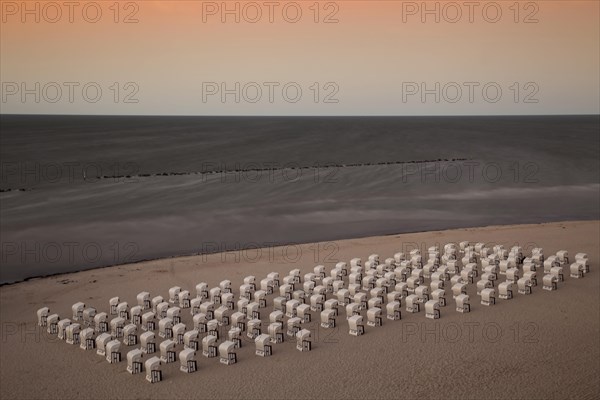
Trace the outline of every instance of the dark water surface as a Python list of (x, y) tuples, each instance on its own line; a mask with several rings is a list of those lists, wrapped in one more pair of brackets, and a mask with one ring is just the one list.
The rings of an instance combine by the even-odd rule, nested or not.
[(599, 116), (490, 117), (114, 117), (87, 116), (0, 116), (0, 182), (1, 284), (33, 277), (145, 259), (283, 243), (322, 241), (383, 234), (484, 225), (598, 219), (600, 212), (599, 140), (600, 122)]

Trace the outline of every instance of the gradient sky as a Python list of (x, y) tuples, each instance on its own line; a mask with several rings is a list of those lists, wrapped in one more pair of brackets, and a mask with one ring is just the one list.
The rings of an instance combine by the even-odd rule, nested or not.
[[(219, 115), (468, 115), (495, 114), (599, 114), (600, 37), (598, 1), (518, 1), (474, 1), (472, 19), (465, 1), (452, 2), (354, 1), (317, 1), (274, 2), (273, 22), (269, 22), (269, 7), (266, 2), (140, 1), (121, 1), (116, 24), (114, 1), (76, 2), (70, 23), (69, 9), (63, 2), (25, 1), (29, 10), (39, 6), (39, 23), (35, 14), (23, 14), (22, 1), (0, 1), (2, 17), (0, 32), (0, 79), (2, 83), (1, 113)], [(227, 21), (222, 22), (224, 4), (233, 9), (238, 2), (241, 22), (235, 23), (235, 15), (225, 15)], [(239, 103), (235, 103), (235, 92), (221, 98), (221, 83), (234, 90), (239, 81)], [(436, 23), (434, 14), (424, 14), (422, 8), (435, 9), (437, 3), (440, 20)], [(297, 23), (288, 22), (296, 16), (296, 7), (303, 12)], [(263, 16), (253, 23), (257, 4)], [(98, 87), (103, 91), (97, 102), (92, 102)], [(339, 21), (324, 24), (327, 14)], [(123, 23), (130, 13), (137, 22)], [(299, 86), (303, 95), (292, 103)], [(103, 14), (93, 24), (97, 7)], [(81, 93), (87, 83), (88, 101)], [(55, 4), (59, 4), (62, 15), (57, 17)], [(315, 2), (320, 10), (315, 24)], [(73, 89), (73, 98), (69, 100), (69, 84)], [(33, 90), (23, 98), (23, 88)], [(273, 88), (272, 103), (269, 98), (269, 87)], [(257, 101), (257, 86), (263, 93)], [(457, 18), (457, 4), (462, 16)], [(425, 88), (431, 92), (422, 97)]]

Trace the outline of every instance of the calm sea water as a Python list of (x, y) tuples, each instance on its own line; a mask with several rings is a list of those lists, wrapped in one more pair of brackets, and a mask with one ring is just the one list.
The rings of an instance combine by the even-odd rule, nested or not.
[(105, 117), (83, 116), (0, 116), (1, 178), (0, 182), (1, 284), (33, 277), (159, 257), (280, 244), (332, 240), (354, 237), (459, 227), (600, 218), (599, 140), (600, 120), (598, 116), (514, 117), (352, 117)]

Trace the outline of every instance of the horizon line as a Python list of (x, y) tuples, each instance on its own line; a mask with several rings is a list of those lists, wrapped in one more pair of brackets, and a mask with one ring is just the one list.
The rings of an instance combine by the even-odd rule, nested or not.
[(585, 113), (577, 114), (483, 114), (441, 114), (405, 115), (383, 114), (351, 114), (353, 115), (339, 114), (326, 115), (318, 114), (309, 114), (293, 115), (287, 114), (283, 115), (271, 114), (237, 114), (233, 115), (219, 114), (206, 115), (188, 114), (50, 114), (0, 113), (0, 117), (7, 116), (33, 116), (82, 117), (220, 117), (231, 118), (244, 117), (244, 118), (253, 117), (259, 118), (266, 117), (270, 118), (281, 117), (285, 118), (304, 117), (309, 117), (336, 118), (340, 117), (349, 118), (359, 118), (372, 117), (376, 118), (383, 117), (387, 118), (394, 117), (455, 117), (554, 117), (577, 116), (600, 116), (600, 111), (596, 114)]

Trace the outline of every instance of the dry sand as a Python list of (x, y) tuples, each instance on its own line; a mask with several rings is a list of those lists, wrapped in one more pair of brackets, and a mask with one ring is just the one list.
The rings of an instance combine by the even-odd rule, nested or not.
[[(281, 247), (263, 251), (260, 260), (250, 261), (258, 252), (242, 252), (238, 263), (230, 253), (224, 263), (220, 254), (159, 260), (33, 280), (0, 288), (2, 336), (0, 395), (1, 399), (24, 398), (242, 398), (246, 399), (289, 398), (345, 399), (350, 398), (438, 398), (443, 399), (480, 398), (597, 398), (600, 394), (600, 339), (599, 221), (589, 221), (449, 230), (368, 238), (302, 245), (301, 258), (293, 263), (294, 248), (289, 248), (289, 258), (284, 260)], [(274, 346), (272, 358), (255, 357), (253, 344), (246, 341), (238, 352), (238, 364), (227, 366), (199, 355), (198, 372), (191, 374), (179, 372), (179, 362), (163, 366), (163, 382), (148, 384), (144, 374), (132, 375), (126, 372), (126, 361), (111, 366), (94, 351), (86, 351), (59, 341), (36, 327), (36, 310), (44, 305), (64, 318), (71, 318), (71, 304), (79, 301), (108, 312), (108, 299), (115, 295), (135, 306), (137, 293), (144, 290), (168, 298), (168, 288), (177, 285), (194, 293), (195, 284), (205, 280), (211, 288), (224, 279), (232, 280), (236, 299), (243, 277), (251, 274), (260, 279), (271, 271), (278, 271), (283, 278), (290, 269), (299, 268), (303, 274), (322, 262), (329, 270), (336, 262), (377, 253), (384, 259), (415, 244), (425, 249), (432, 245), (464, 240), (530, 247), (532, 243), (544, 248), (546, 256), (566, 248), (572, 257), (576, 252), (587, 252), (590, 258), (591, 272), (583, 279), (571, 279), (565, 267), (565, 281), (553, 293), (541, 289), (541, 276), (532, 296), (517, 295), (513, 300), (499, 300), (496, 306), (486, 307), (480, 304), (474, 285), (470, 285), (472, 312), (467, 314), (456, 313), (451, 294), (439, 320), (426, 319), (423, 312), (408, 315), (403, 308), (401, 321), (385, 321), (382, 327), (366, 327), (366, 334), (360, 337), (349, 336), (344, 310), (339, 313), (337, 330), (321, 329), (313, 318), (312, 329), (316, 329), (312, 352), (300, 353), (292, 340)], [(190, 310), (183, 310), (184, 322), (191, 326)], [(262, 312), (263, 321), (268, 319), (268, 312)], [(123, 360), (128, 349), (123, 345)], [(315, 248), (321, 250), (315, 260)]]

